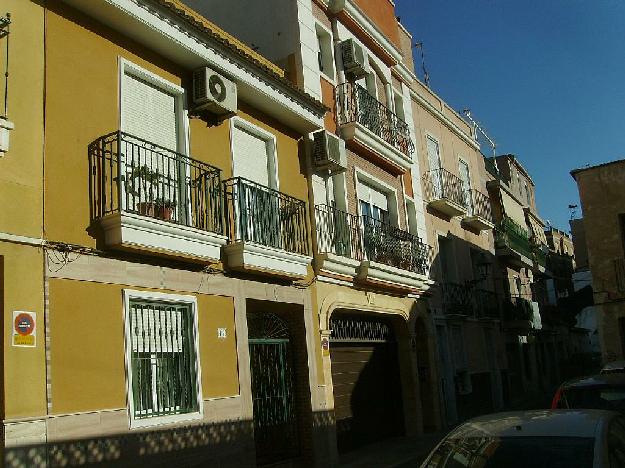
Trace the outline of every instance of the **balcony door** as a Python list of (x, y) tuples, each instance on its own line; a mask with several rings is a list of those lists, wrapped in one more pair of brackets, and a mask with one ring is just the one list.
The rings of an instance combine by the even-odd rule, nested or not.
[(185, 152), (181, 128), (181, 119), (183, 89), (128, 62), (122, 62), (121, 67), (120, 88), (121, 131), (127, 134), (120, 144), (120, 175), (123, 179), (122, 190), (122, 205), (125, 210), (156, 218), (181, 221), (187, 216), (187, 210), (183, 209), (187, 204), (188, 195), (181, 186), (187, 175), (187, 166), (178, 153)]
[(442, 193), (443, 187), (442, 182), (441, 162), (438, 142), (432, 137), (428, 135), (426, 139), (427, 141), (427, 152), (430, 171), (430, 181), (432, 185), (432, 194), (433, 198), (438, 199), (442, 198)]
[(469, 216), (473, 216), (474, 209), (471, 196), (471, 191), (470, 176), (469, 167), (466, 161), (459, 159), (459, 173), (462, 185), (462, 190), (465, 202), (465, 206), (467, 207), (467, 213)]
[(358, 188), (359, 208), (363, 223), (363, 243), (368, 260), (374, 260), (381, 255), (385, 245), (384, 238), (387, 231), (386, 226), (388, 226), (390, 220), (387, 194), (359, 181)]
[(286, 206), (281, 206), (281, 198), (277, 192), (278, 186), (276, 148), (275, 137), (262, 129), (240, 118), (233, 118), (231, 130), (232, 158), (233, 176), (241, 179), (237, 186), (237, 193), (232, 194), (235, 198), (235, 209), (238, 221), (237, 226), (237, 235), (239, 239), (277, 248), (283, 248), (281, 212), (290, 212)]

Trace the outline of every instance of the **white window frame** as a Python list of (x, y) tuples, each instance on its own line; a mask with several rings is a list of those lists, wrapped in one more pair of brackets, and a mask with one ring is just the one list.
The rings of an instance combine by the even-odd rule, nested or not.
[(358, 189), (359, 186), (359, 182), (371, 186), (376, 189), (387, 194), (388, 205), (389, 209), (389, 221), (392, 226), (399, 227), (399, 217), (398, 202), (397, 189), (386, 183), (363, 171), (361, 169), (355, 168), (356, 196), (356, 202), (358, 215), (362, 216), (360, 205), (361, 195)]
[(234, 132), (235, 128), (243, 130), (254, 135), (263, 140), (267, 143), (267, 155), (269, 167), (268, 169), (269, 189), (279, 190), (278, 162), (277, 147), (277, 141), (276, 136), (272, 133), (238, 116), (235, 116), (230, 119), (230, 143), (231, 165), (231, 173), (235, 178), (234, 163)]
[[(334, 85), (336, 85), (336, 71), (334, 49), (334, 40), (332, 31), (320, 22), (315, 20), (315, 31), (317, 38), (317, 46), (322, 55), (322, 58), (326, 57), (327, 59), (323, 60), (324, 71), (318, 71), (322, 76)], [(319, 39), (326, 41), (327, 47), (324, 47)], [(330, 73), (327, 72), (326, 65), (330, 67)], [(326, 36), (324, 38), (320, 36)]]
[(419, 237), (418, 230), (418, 221), (416, 209), (416, 205), (415, 200), (404, 193), (405, 208), (406, 222), (406, 231), (415, 236)]
[(437, 144), (438, 150), (438, 155), (439, 167), (435, 169), (442, 169), (443, 167), (442, 149), (441, 140), (436, 136), (428, 131), (425, 131), (425, 153), (428, 171), (436, 170), (430, 166), (430, 159), (429, 155), (427, 142), (428, 138), (432, 140)]
[[(123, 289), (123, 314), (125, 339), (126, 391), (129, 425), (130, 429), (149, 427), (158, 425), (178, 423), (184, 421), (199, 420), (204, 418), (200, 356), (197, 300), (196, 296), (163, 293), (148, 291), (141, 291), (129, 289)], [(195, 353), (196, 358), (195, 364), (198, 412), (185, 413), (163, 416), (157, 416), (139, 419), (134, 418), (134, 406), (132, 390), (132, 349), (130, 323), (130, 303), (132, 299), (137, 299), (158, 302), (166, 302), (184, 304), (189, 306), (193, 317), (193, 329)]]

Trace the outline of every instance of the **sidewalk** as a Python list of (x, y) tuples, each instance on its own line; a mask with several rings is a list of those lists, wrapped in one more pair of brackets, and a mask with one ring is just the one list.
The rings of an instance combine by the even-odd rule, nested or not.
[(339, 466), (349, 468), (372, 468), (370, 467), (383, 468), (417, 467), (446, 433), (441, 432), (426, 434), (416, 437), (406, 437), (390, 439), (362, 447), (356, 450), (341, 455)]

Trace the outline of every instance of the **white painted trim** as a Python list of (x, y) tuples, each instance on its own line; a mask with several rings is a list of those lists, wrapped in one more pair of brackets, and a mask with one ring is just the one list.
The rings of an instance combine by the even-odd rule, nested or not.
[(268, 169), (269, 189), (279, 190), (278, 160), (277, 147), (277, 137), (272, 133), (238, 116), (235, 116), (230, 119), (230, 141), (231, 163), (231, 170), (234, 178), (235, 177), (234, 164), (234, 131), (235, 127), (248, 132), (258, 137), (269, 144), (268, 149), (268, 161), (273, 170)]
[(356, 274), (356, 270), (360, 264), (360, 260), (355, 260), (347, 257), (328, 252), (326, 252), (315, 255), (315, 269), (319, 272), (325, 272), (353, 278)]
[(17, 235), (9, 233), (4, 232), (0, 232), (0, 242), (6, 242), (36, 246), (42, 246), (46, 244), (45, 240), (41, 238), (36, 238), (25, 236)]
[(406, 82), (410, 84), (413, 80), (417, 79), (417, 78), (416, 74), (412, 71), (402, 62), (401, 62), (396, 65), (393, 68), (401, 78), (403, 78)]
[(476, 150), (480, 151), (480, 145), (470, 136), (464, 132), (454, 123), (440, 111), (434, 107), (416, 92), (414, 89), (410, 88), (410, 97), (414, 100), (427, 111), (436, 118), (467, 144)]
[(418, 289), (424, 293), (435, 283), (425, 275), (398, 268), (373, 261), (363, 260), (360, 266), (357, 270), (357, 279), (361, 281), (373, 280), (379, 282), (411, 288)]
[[(127, 387), (126, 392), (127, 404), (130, 429), (142, 428), (165, 424), (169, 424), (186, 421), (203, 419), (203, 406), (199, 340), (197, 296), (162, 293), (158, 292), (123, 289), (122, 293), (123, 299), (123, 316), (125, 336), (124, 342), (125, 346), (126, 380)], [(138, 420), (134, 418), (134, 404), (132, 396), (131, 336), (130, 329), (130, 321), (128, 317), (130, 310), (129, 304), (131, 299), (143, 299), (158, 302), (170, 302), (190, 305), (193, 318), (193, 330), (194, 336), (196, 383), (198, 412), (152, 417)]]

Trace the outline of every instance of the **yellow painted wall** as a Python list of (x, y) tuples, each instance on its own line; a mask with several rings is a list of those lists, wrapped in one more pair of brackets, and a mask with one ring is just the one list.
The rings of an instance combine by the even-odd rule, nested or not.
[[(0, 257), (3, 257), (3, 271), (0, 275), (3, 291), (1, 309), (4, 313), (3, 354), (4, 369), (3, 369), (5, 406), (4, 413), (6, 418), (13, 418), (45, 415), (46, 409), (45, 328), (44, 322), (43, 285), (43, 254), (41, 248), (0, 242)], [(13, 311), (27, 311), (36, 313), (36, 346), (32, 348), (12, 347)]]
[[(43, 119), (43, 66), (44, 62), (43, 45), (44, 17), (43, 9), (34, 2), (21, 0), (2, 0), (0, 14), (11, 13), (13, 23), (10, 30), (8, 118), (16, 126), (10, 133), (10, 149), (0, 160), (0, 232), (4, 232), (33, 237), (41, 237), (42, 197)], [(0, 88), (2, 97), (0, 97), (0, 115), (4, 114), (4, 79), (5, 65), (4, 61), (7, 38), (0, 39)]]
[[(47, 16), (47, 72), (46, 187), (46, 232), (49, 239), (90, 246), (96, 246), (95, 240), (87, 231), (90, 222), (89, 199), (88, 144), (100, 137), (119, 128), (118, 85), (120, 56), (178, 85), (187, 85), (190, 72), (164, 60), (149, 51), (60, 2), (52, 2)], [(254, 123), (276, 135), (279, 166), (280, 191), (307, 201), (307, 186), (298, 141), (300, 137), (265, 115), (240, 102), (239, 116)], [(222, 169), (224, 179), (231, 177), (230, 126), (228, 120), (213, 126), (201, 119), (190, 119), (190, 156)]]
[[(52, 383), (52, 413), (59, 414), (103, 409), (126, 408), (126, 389), (124, 351), (124, 329), (122, 291), (125, 286), (119, 285), (52, 279), (49, 286), (50, 300), (51, 371)], [(233, 298), (198, 295), (200, 357), (202, 377), (202, 390), (204, 398), (238, 395), (238, 376)], [(217, 340), (217, 327), (226, 327), (228, 331), (227, 339)]]

